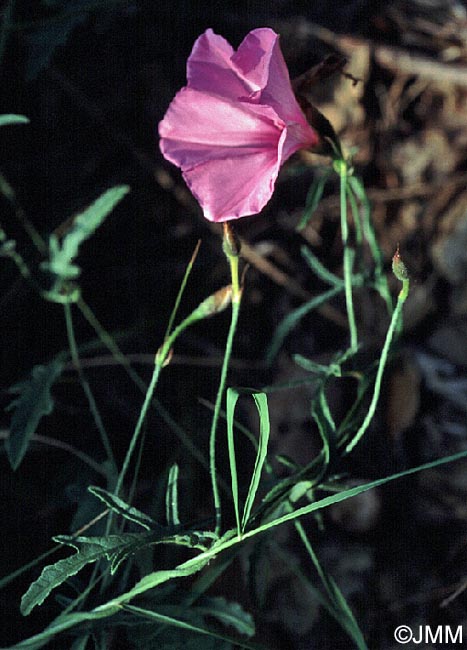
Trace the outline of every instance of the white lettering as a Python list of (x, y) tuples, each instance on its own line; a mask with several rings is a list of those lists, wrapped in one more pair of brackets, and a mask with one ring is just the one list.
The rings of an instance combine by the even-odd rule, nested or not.
[(462, 636), (462, 629), (463, 631), (462, 625), (459, 625), (456, 631), (454, 636), (453, 631), (450, 626), (446, 626), (445, 642), (447, 643), (449, 639), (452, 643), (458, 643), (462, 644), (463, 641)]
[(415, 637), (415, 633), (412, 637), (412, 642), (416, 644), (420, 644), (424, 642), (423, 633), (423, 627), (421, 626), (419, 626), (419, 635), (418, 639), (416, 638)]
[[(431, 642), (432, 643), (443, 643), (443, 625), (438, 625), (435, 630), (434, 635), (430, 626), (425, 626), (425, 642), (427, 643)], [(447, 625), (445, 629), (450, 629)]]

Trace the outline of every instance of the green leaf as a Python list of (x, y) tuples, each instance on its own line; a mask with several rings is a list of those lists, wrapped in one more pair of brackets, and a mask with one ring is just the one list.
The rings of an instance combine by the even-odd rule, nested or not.
[(90, 635), (86, 634), (87, 635), (81, 636), (74, 641), (72, 647), (71, 645), (71, 650), (86, 650), (87, 644), (90, 638)]
[(341, 377), (341, 369), (338, 363), (332, 363), (326, 366), (322, 364), (317, 363), (299, 354), (295, 354), (293, 357), (294, 361), (302, 368), (310, 372), (318, 374), (326, 377), (328, 376), (332, 376)]
[[(229, 388), (227, 392), (226, 405), (226, 416), (228, 432), (228, 441), (229, 457), (231, 472), (232, 494), (237, 525), (238, 535), (244, 530), (249, 519), (258, 488), (263, 467), (266, 459), (270, 428), (267, 398), (265, 393), (253, 391), (249, 389), (237, 389)], [(256, 455), (255, 463), (246, 499), (241, 524), (239, 509), (238, 486), (234, 437), (234, 413), (236, 404), (240, 394), (252, 395), (259, 414), (260, 422), (260, 427), (259, 442)]]
[(309, 266), (315, 273), (320, 279), (332, 286), (344, 286), (344, 281), (340, 278), (334, 274), (329, 271), (312, 252), (308, 247), (304, 246), (301, 249), (301, 253), (305, 260)]
[(91, 236), (113, 209), (129, 191), (129, 186), (121, 185), (108, 190), (103, 194), (84, 211), (74, 218), (72, 227), (60, 243), (55, 235), (50, 235), (49, 246), (49, 261), (42, 263), (41, 268), (50, 272), (62, 280), (73, 280), (80, 274), (80, 268), (71, 262), (78, 254), (80, 245)]
[(30, 441), (36, 430), (42, 417), (51, 413), (53, 409), (53, 400), (51, 394), (52, 386), (62, 372), (63, 365), (61, 361), (55, 360), (46, 366), (40, 365), (35, 366), (32, 370), (30, 378), (10, 388), (8, 392), (19, 392), (19, 396), (10, 403), (7, 410), (13, 410), (9, 436), (5, 443), (8, 459), (14, 471), (18, 468), (28, 448)]
[(0, 126), (8, 125), (13, 124), (24, 124), (29, 123), (29, 119), (25, 116), (13, 114), (4, 114), (0, 116)]
[(313, 298), (293, 311), (285, 317), (276, 329), (271, 343), (268, 348), (266, 355), (266, 362), (271, 364), (281, 347), (284, 340), (290, 332), (300, 321), (307, 314), (343, 291), (343, 286), (336, 286)]
[(253, 618), (250, 613), (246, 612), (239, 603), (227, 601), (224, 597), (208, 597), (203, 600), (196, 610), (205, 615), (211, 616), (215, 618), (225, 625), (234, 627), (238, 633), (246, 636), (250, 638), (255, 635), (255, 626)]
[(315, 486), (320, 483), (328, 471), (329, 466), (336, 454), (336, 427), (330, 411), (325, 393), (324, 386), (322, 385), (312, 403), (312, 417), (317, 424), (319, 433), (322, 440), (323, 446), (319, 456), (317, 457), (321, 460), (319, 472), (313, 475), (313, 482)]
[(159, 623), (166, 624), (188, 631), (194, 632), (203, 635), (234, 643), (241, 648), (251, 648), (253, 647), (237, 639), (230, 638), (224, 635), (209, 629), (195, 625), (173, 617), (162, 614), (158, 612), (130, 605), (123, 605), (124, 611), (128, 611), (138, 616), (144, 617)]
[(88, 489), (92, 494), (98, 498), (110, 508), (115, 513), (141, 526), (147, 530), (156, 529), (163, 529), (153, 519), (144, 513), (132, 506), (131, 506), (118, 497), (106, 490), (96, 486), (89, 486)]
[(133, 551), (135, 543), (139, 541), (139, 536), (134, 534), (112, 535), (104, 537), (77, 537), (59, 536), (55, 538), (57, 542), (71, 546), (77, 550), (76, 554), (45, 567), (37, 580), (32, 583), (22, 598), (21, 605), (21, 611), (23, 615), (28, 615), (34, 607), (41, 604), (53, 590), (70, 577), (78, 573), (83, 567), (104, 557), (108, 559), (123, 548), (127, 549), (127, 554)]
[(239, 396), (238, 392), (230, 388), (227, 390), (226, 401), (226, 409), (227, 431), (228, 447), (229, 461), (231, 477), (231, 489), (238, 534), (241, 534), (240, 511), (238, 489), (238, 479), (233, 426), (234, 422), (234, 416), (235, 406)]
[(214, 552), (207, 551), (179, 565), (174, 569), (156, 571), (146, 576), (136, 583), (133, 588), (97, 608), (100, 611), (104, 611), (108, 608), (113, 609), (118, 606), (129, 601), (138, 595), (171, 580), (192, 575), (198, 572), (207, 565), (214, 555)]
[(318, 178), (314, 179), (307, 194), (304, 212), (297, 227), (299, 231), (304, 229), (313, 215), (321, 199), (325, 185), (333, 169), (329, 168)]
[(59, 616), (54, 622), (43, 631), (11, 647), (7, 650), (38, 650), (47, 644), (59, 633), (67, 630), (82, 623), (87, 623), (111, 616), (119, 612), (119, 608), (115, 608), (103, 612), (94, 610), (89, 612), (79, 612), (71, 614)]
[(166, 496), (166, 514), (167, 524), (170, 526), (179, 526), (180, 522), (178, 512), (178, 477), (179, 471), (178, 464), (176, 462), (170, 467), (167, 485)]

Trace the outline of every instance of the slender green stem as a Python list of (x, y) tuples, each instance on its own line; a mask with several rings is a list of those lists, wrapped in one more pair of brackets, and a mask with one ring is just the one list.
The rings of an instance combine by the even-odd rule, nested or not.
[(142, 427), (146, 417), (148, 409), (151, 403), (156, 386), (162, 369), (169, 356), (173, 344), (180, 333), (199, 318), (195, 310), (176, 327), (171, 334), (167, 337), (157, 354), (155, 360), (155, 368), (147, 391), (145, 397), (136, 426), (125, 457), (122, 468), (118, 476), (114, 494), (118, 497), (132, 457), (141, 432)]
[[(134, 369), (128, 359), (123, 353), (110, 335), (97, 319), (88, 305), (87, 305), (81, 297), (76, 304), (83, 315), (97, 334), (99, 338), (112, 354), (120, 363), (134, 383), (143, 394), (146, 394), (147, 388), (147, 384)], [(183, 430), (158, 400), (154, 398), (152, 401), (153, 406), (166, 424), (174, 433), (197, 461), (202, 465), (205, 470), (209, 472), (209, 462), (198, 448), (193, 443), (188, 433)], [(227, 489), (226, 484), (223, 489)]]
[(198, 240), (197, 244), (195, 248), (192, 256), (188, 264), (178, 293), (175, 302), (174, 306), (171, 313), (169, 321), (164, 338), (168, 337), (172, 329), (176, 316), (188, 279), (193, 267), (194, 262), (196, 258), (201, 244), (201, 240)]
[(409, 280), (404, 280), (402, 288), (399, 294), (396, 307), (393, 313), (386, 337), (381, 356), (375, 381), (373, 396), (367, 413), (360, 427), (351, 441), (347, 445), (345, 449), (345, 453), (350, 453), (360, 440), (366, 431), (375, 413), (380, 393), (382, 379), (387, 360), (388, 354), (393, 337), (395, 329), (401, 315), (403, 305), (408, 295), (409, 289)]
[(358, 346), (358, 337), (353, 303), (352, 286), (352, 268), (354, 256), (354, 251), (348, 245), (347, 199), (347, 166), (345, 161), (339, 161), (338, 170), (340, 178), (340, 204), (341, 226), (341, 234), (344, 252), (344, 279), (346, 306), (350, 332), (350, 348), (355, 351)]
[(71, 310), (72, 308), (70, 303), (64, 303), (64, 312), (65, 316), (67, 333), (72, 360), (77, 372), (84, 392), (86, 397), (97, 428), (100, 434), (101, 440), (106, 453), (107, 457), (111, 464), (112, 468), (112, 474), (116, 475), (116, 464), (109, 438), (106, 431), (99, 411), (89, 384), (84, 374), (79, 358), (78, 349), (75, 337)]
[(156, 363), (152, 377), (147, 391), (145, 397), (135, 429), (132, 437), (120, 472), (118, 476), (114, 492), (115, 496), (119, 496), (134, 451), (150, 404), (152, 399), (155, 388), (157, 384), (162, 366), (160, 363)]
[(222, 399), (224, 395), (227, 373), (232, 350), (233, 341), (237, 325), (241, 302), (242, 292), (239, 282), (239, 259), (238, 255), (228, 255), (231, 270), (232, 288), (232, 304), (231, 321), (227, 339), (220, 380), (215, 403), (210, 435), (209, 451), (210, 469), (215, 512), (216, 525), (215, 532), (219, 536), (221, 527), (221, 507), (218, 483), (216, 461), (216, 438), (217, 426), (221, 410)]
[(348, 182), (350, 189), (362, 206), (363, 210), (362, 214), (363, 228), (364, 235), (369, 245), (370, 249), (375, 265), (376, 288), (386, 304), (389, 315), (392, 315), (393, 309), (393, 305), (386, 277), (383, 271), (383, 261), (381, 251), (377, 242), (373, 226), (371, 220), (371, 206), (363, 184), (360, 178), (353, 175), (348, 177)]

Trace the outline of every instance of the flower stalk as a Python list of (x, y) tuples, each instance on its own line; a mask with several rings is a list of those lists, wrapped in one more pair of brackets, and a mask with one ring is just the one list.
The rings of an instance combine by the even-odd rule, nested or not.
[(215, 513), (215, 534), (219, 537), (222, 521), (221, 506), (217, 475), (216, 452), (217, 427), (221, 409), (222, 401), (225, 391), (227, 374), (232, 351), (233, 341), (238, 321), (242, 295), (242, 289), (239, 278), (239, 263), (240, 245), (231, 225), (227, 222), (223, 224), (223, 249), (229, 262), (231, 274), (232, 304), (231, 320), (227, 338), (224, 356), (211, 426), (209, 448), (210, 471)]

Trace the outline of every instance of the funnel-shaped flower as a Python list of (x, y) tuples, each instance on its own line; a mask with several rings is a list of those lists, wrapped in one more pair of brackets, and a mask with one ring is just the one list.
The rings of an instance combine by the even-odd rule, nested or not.
[(226, 40), (209, 29), (196, 40), (187, 64), (187, 85), (175, 96), (159, 126), (161, 152), (166, 158), (181, 168), (185, 181), (200, 204), (207, 220), (219, 222), (258, 213), (270, 199), (281, 165), (297, 150), (317, 145), (319, 136), (308, 123), (294, 96), (285, 62), (279, 47), (279, 36), (268, 27), (250, 31), (236, 52)]

